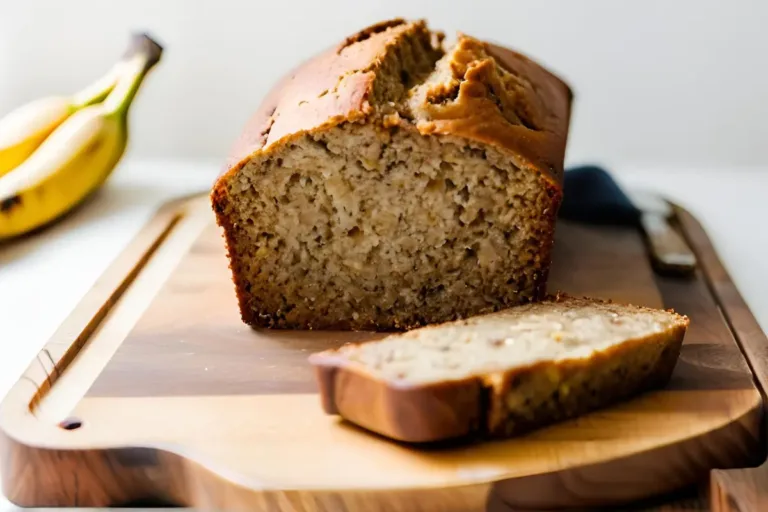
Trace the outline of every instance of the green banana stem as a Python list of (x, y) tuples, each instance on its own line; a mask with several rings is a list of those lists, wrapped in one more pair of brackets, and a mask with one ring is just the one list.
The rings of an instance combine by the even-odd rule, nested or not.
[(159, 61), (163, 49), (160, 45), (145, 34), (133, 34), (123, 57), (103, 76), (77, 93), (73, 96), (71, 106), (73, 111), (104, 101), (114, 89), (119, 78), (123, 73), (127, 65), (139, 56), (144, 57), (148, 67), (144, 70), (144, 74)]
[(99, 103), (105, 99), (114, 88), (121, 70), (122, 61), (116, 65), (106, 74), (99, 79), (77, 93), (73, 97), (71, 105), (73, 110), (77, 110), (93, 104)]
[(134, 99), (144, 79), (148, 73), (159, 61), (163, 50), (161, 46), (145, 34), (138, 34), (133, 37), (131, 49), (125, 59), (123, 76), (112, 91), (103, 102), (106, 111), (119, 116), (124, 116)]

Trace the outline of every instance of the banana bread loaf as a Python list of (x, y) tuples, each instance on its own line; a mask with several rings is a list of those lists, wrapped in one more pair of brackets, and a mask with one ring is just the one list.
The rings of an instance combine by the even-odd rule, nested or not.
[(541, 298), (545, 292), (555, 221), (562, 194), (562, 174), (572, 95), (567, 85), (548, 71), (518, 53), (462, 34), (445, 50), (443, 34), (429, 30), (423, 21), (409, 22), (398, 19), (371, 26), (304, 63), (277, 83), (246, 127), (211, 193), (212, 206), (223, 230), (242, 320), (252, 326), (312, 329), (403, 329), (484, 313)]
[(556, 297), (550, 300), (514, 307), (503, 311), (390, 336), (375, 342), (348, 345), (309, 356), (316, 368), (325, 412), (339, 415), (360, 426), (393, 439), (410, 442), (430, 442), (465, 436), (500, 438), (510, 437), (594, 410), (646, 390), (666, 384), (674, 368), (689, 321), (687, 317), (670, 312), (585, 299)]

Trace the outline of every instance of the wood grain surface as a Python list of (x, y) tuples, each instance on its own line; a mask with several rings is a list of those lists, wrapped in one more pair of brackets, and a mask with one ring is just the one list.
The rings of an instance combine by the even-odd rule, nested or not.
[[(174, 270), (163, 287), (88, 392), (88, 396), (163, 396), (186, 395), (301, 393), (316, 392), (314, 374), (306, 359), (311, 351), (339, 346), (345, 342), (362, 341), (382, 336), (375, 333), (253, 330), (241, 322), (218, 229), (209, 223)], [(653, 307), (662, 307), (662, 301), (640, 239), (634, 231), (614, 228), (598, 229), (563, 223), (563, 229), (558, 230), (555, 259), (550, 288), (580, 295), (585, 294)]]
[[(0, 407), (0, 460), (4, 491), (12, 501), (25, 506), (105, 506), (145, 500), (201, 508), (245, 510), (517, 510), (611, 506), (611, 510), (704, 510), (721, 501), (743, 507), (718, 509), (746, 511), (761, 499), (759, 473), (737, 470), (714, 473), (724, 498), (707, 487), (711, 468), (739, 468), (763, 461), (762, 400), (742, 352), (743, 336), (757, 337), (748, 311), (732, 312), (738, 293), (727, 302), (716, 292), (705, 264), (691, 280), (654, 276), (639, 234), (630, 229), (559, 223), (550, 289), (644, 305), (672, 307), (693, 320), (669, 387), (514, 440), (420, 450), (379, 438), (322, 413), (306, 357), (312, 351), (379, 336), (375, 334), (252, 330), (240, 322), (219, 233), (212, 223), (205, 197), (169, 204), (146, 227), (52, 339)], [(702, 231), (691, 238), (700, 259), (713, 251)], [(56, 425), (68, 415), (77, 428), (67, 430)], [(695, 219), (686, 216), (689, 231), (696, 233)]]
[[(698, 256), (703, 270), (704, 280), (717, 300), (725, 320), (732, 330), (758, 384), (764, 398), (768, 389), (768, 339), (747, 306), (729, 275), (716, 255), (715, 250), (702, 227), (690, 213), (679, 208), (677, 217), (690, 243), (697, 248)], [(711, 507), (714, 512), (747, 512), (768, 510), (768, 466), (763, 457), (758, 467), (725, 471), (717, 470), (712, 472)], [(762, 451), (768, 438), (768, 431), (762, 438)]]

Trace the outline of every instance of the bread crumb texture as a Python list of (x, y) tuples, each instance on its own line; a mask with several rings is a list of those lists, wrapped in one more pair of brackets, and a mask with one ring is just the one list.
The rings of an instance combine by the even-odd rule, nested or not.
[[(568, 298), (564, 300), (528, 304), (460, 321), (413, 330), (406, 333), (391, 335), (379, 341), (345, 346), (330, 352), (364, 368), (367, 373), (378, 379), (397, 381), (402, 385), (423, 384), (465, 379), (472, 376), (488, 376), (549, 361), (554, 363), (589, 358), (635, 339), (654, 336), (686, 323), (685, 318), (666, 311), (628, 306), (593, 300)], [(488, 377), (488, 383), (493, 386), (493, 377)]]
[(311, 355), (310, 360), (318, 369), (326, 411), (346, 418), (380, 434), (405, 441), (422, 442), (467, 436), (508, 437), (581, 415), (667, 383), (673, 371), (689, 321), (687, 317), (664, 311), (568, 297), (519, 306), (499, 312), (389, 336), (378, 341), (351, 345)]
[(406, 329), (491, 312), (544, 297), (556, 216), (561, 198), (562, 157), (570, 105), (570, 91), (560, 80), (523, 57), (463, 35), (449, 50), (442, 49), (442, 34), (428, 30), (425, 23), (394, 20), (369, 27), (299, 67), (277, 84), (235, 145), (230, 160), (210, 194), (219, 225), (223, 228), (243, 321), (255, 326), (314, 329)]

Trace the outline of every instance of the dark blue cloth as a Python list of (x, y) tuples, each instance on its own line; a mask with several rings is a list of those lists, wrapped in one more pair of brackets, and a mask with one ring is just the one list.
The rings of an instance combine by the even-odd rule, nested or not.
[(638, 225), (640, 212), (633, 204), (606, 170), (598, 166), (592, 165), (585, 165), (567, 169), (564, 175), (564, 197), (558, 214), (559, 218), (577, 222), (593, 224), (631, 225)]

